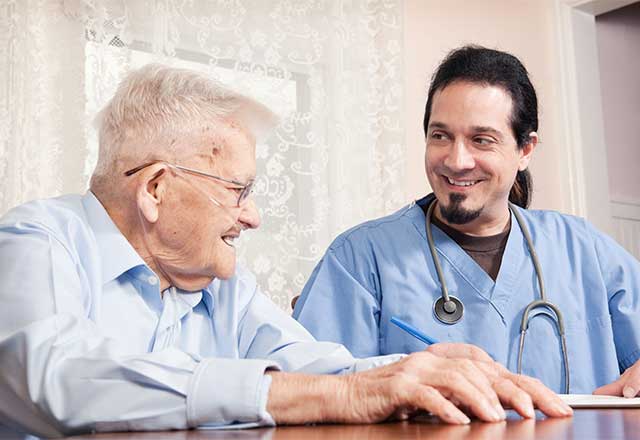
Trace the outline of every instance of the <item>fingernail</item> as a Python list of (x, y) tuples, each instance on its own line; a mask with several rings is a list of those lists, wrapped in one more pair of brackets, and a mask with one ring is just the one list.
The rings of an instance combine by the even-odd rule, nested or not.
[(628, 385), (626, 385), (623, 389), (623, 396), (626, 398), (632, 398), (636, 397), (637, 393), (637, 390), (636, 390), (632, 387)]
[(499, 413), (493, 407), (489, 405), (485, 405), (485, 409), (488, 414), (490, 421), (492, 421), (496, 422), (504, 419), (502, 418), (501, 418)]
[(529, 405), (527, 405), (524, 409), (525, 417), (530, 418), (535, 418), (535, 411), (533, 407)]
[(551, 406), (554, 411), (559, 413), (563, 415), (568, 415), (572, 414), (572, 409), (565, 404), (563, 403), (555, 403)]
[(463, 413), (459, 411), (453, 412), (446, 411), (444, 415), (444, 418), (450, 422), (453, 422), (461, 424), (468, 424), (470, 423), (470, 419)]

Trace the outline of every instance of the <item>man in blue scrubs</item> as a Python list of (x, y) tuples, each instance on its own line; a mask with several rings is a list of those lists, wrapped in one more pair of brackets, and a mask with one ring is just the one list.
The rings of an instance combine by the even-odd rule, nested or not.
[[(569, 393), (600, 393), (635, 397), (640, 389), (640, 270), (639, 262), (608, 237), (582, 219), (549, 211), (528, 211), (532, 180), (527, 168), (538, 142), (537, 96), (523, 65), (511, 54), (478, 47), (464, 47), (451, 52), (436, 71), (429, 90), (424, 123), (426, 141), (425, 170), (434, 193), (386, 217), (361, 224), (345, 232), (334, 241), (309, 278), (293, 314), (317, 339), (345, 344), (357, 357), (421, 351), (427, 345), (391, 323), (392, 316), (406, 322), (438, 342), (474, 344), (511, 371), (517, 371), (520, 351), (522, 372), (537, 378), (556, 392), (564, 392), (569, 378)], [(546, 299), (557, 307), (563, 320), (566, 346), (563, 350), (555, 314), (549, 307), (532, 310), (524, 343), (520, 349), (521, 320), (526, 306), (541, 297), (532, 257), (522, 228), (508, 207), (509, 200), (521, 215), (539, 259), (546, 288)], [(432, 207), (431, 227), (435, 247), (449, 293), (460, 300), (465, 311), (458, 323), (443, 323), (436, 315), (434, 307), (442, 288), (427, 241), (426, 212)], [(434, 344), (428, 350), (454, 357), (465, 357), (466, 345)]]

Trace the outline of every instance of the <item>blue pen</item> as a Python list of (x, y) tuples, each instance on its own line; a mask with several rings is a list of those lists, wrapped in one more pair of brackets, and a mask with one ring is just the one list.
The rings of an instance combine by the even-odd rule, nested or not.
[(397, 326), (411, 335), (425, 343), (430, 345), (438, 342), (420, 331), (409, 324), (393, 316), (390, 321)]

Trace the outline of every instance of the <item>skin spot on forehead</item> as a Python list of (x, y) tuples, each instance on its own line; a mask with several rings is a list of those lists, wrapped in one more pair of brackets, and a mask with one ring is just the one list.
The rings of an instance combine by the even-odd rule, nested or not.
[(210, 154), (214, 156), (218, 154), (222, 151), (224, 150), (225, 142), (224, 138), (220, 136), (214, 136), (209, 139), (209, 141), (207, 145), (207, 149), (210, 153)]
[(243, 181), (253, 178), (255, 174), (255, 160), (254, 155), (255, 147), (253, 137), (241, 124), (231, 120), (211, 121), (203, 125), (193, 138), (191, 144), (194, 149), (189, 160), (192, 167), (227, 178)]
[(227, 121), (227, 124), (230, 129), (234, 131), (238, 131), (242, 132), (246, 134), (247, 132), (246, 127), (236, 121), (232, 120), (228, 120), (230, 121)]

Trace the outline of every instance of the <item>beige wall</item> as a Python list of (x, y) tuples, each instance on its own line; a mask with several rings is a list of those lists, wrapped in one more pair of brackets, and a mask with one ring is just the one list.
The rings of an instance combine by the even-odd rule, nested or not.
[(421, 196), (429, 190), (423, 168), (424, 140), (422, 121), (429, 79), (435, 67), (449, 50), (466, 43), (474, 43), (511, 52), (522, 60), (529, 71), (534, 85), (537, 89), (540, 107), (540, 129), (541, 143), (531, 166), (534, 182), (533, 207), (569, 211), (569, 196), (558, 188), (566, 187), (567, 178), (561, 165), (565, 159), (562, 142), (562, 131), (558, 89), (559, 73), (557, 58), (554, 4), (552, 0), (481, 0), (471, 1), (405, 0), (405, 23), (406, 137), (408, 149), (407, 172), (407, 195), (413, 198)]
[(637, 131), (640, 125), (640, 52), (640, 2), (596, 17), (601, 86), (609, 183), (609, 188), (612, 200), (631, 202), (640, 205), (640, 174), (637, 169), (640, 164), (640, 143)]

